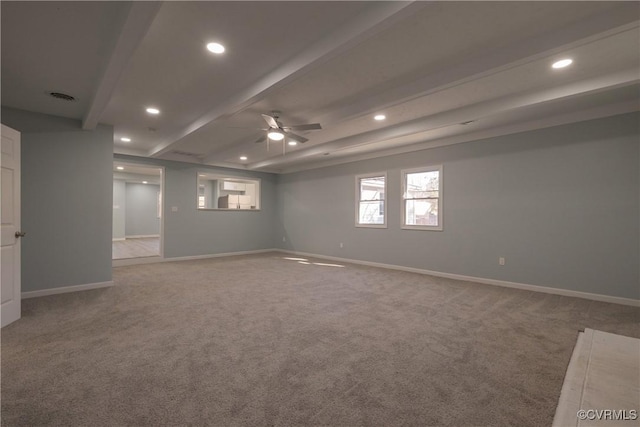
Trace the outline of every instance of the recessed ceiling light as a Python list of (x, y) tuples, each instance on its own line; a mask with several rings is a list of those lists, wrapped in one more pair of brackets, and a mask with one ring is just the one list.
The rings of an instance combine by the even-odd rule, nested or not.
[(148, 181), (142, 181), (143, 184), (148, 184)]
[(386, 118), (386, 116), (382, 114), (379, 114), (374, 116), (374, 120), (379, 121), (385, 120)]
[(273, 140), (278, 141), (282, 140), (284, 138), (284, 134), (281, 131), (277, 130), (272, 130), (268, 133), (268, 137)]
[(160, 110), (156, 108), (152, 107), (148, 107), (150, 108), (146, 108), (146, 112), (150, 114), (156, 115), (160, 113)]
[(291, 140), (288, 143), (288, 145), (293, 146), (295, 146), (299, 143), (297, 141)]
[(124, 170), (124, 167), (122, 166), (117, 166), (116, 169), (119, 170)]
[(573, 60), (568, 58), (567, 59), (563, 59), (555, 62), (552, 64), (552, 68), (557, 69), (564, 68), (572, 64)]
[(246, 156), (242, 156), (241, 155), (240, 160), (243, 160), (244, 161), (248, 159)]
[(206, 47), (211, 52), (216, 54), (220, 54), (224, 52), (226, 48), (222, 45), (218, 43), (214, 42), (210, 43), (208, 43)]
[(131, 142), (131, 139), (127, 137), (122, 137), (119, 139), (123, 142)]

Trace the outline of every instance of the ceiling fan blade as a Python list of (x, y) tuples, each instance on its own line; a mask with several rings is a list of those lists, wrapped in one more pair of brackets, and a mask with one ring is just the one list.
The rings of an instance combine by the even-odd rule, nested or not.
[(297, 130), (299, 131), (314, 130), (318, 130), (322, 129), (321, 125), (318, 123), (313, 123), (311, 124), (304, 124), (285, 127), (285, 129)]
[(274, 117), (263, 114), (262, 115), (263, 118), (271, 128), (279, 128), (279, 126), (275, 118)]
[(265, 131), (269, 129), (267, 128), (259, 128), (249, 127), (231, 126), (225, 126), (226, 129), (241, 129), (258, 130)]
[(256, 143), (261, 143), (265, 141), (266, 141), (267, 138), (266, 135), (263, 135), (259, 137), (255, 142)]
[(299, 135), (294, 134), (290, 132), (287, 132), (286, 135), (288, 140), (294, 140), (300, 143), (304, 143), (308, 141), (308, 138), (303, 137)]

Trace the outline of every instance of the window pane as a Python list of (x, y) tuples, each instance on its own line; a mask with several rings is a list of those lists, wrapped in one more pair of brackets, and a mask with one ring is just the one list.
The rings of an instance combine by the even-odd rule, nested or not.
[(384, 200), (385, 176), (377, 177), (364, 178), (360, 179), (360, 200)]
[(439, 171), (430, 171), (426, 172), (410, 173), (406, 174), (406, 189), (405, 198), (420, 198), (439, 197), (438, 190), (439, 192)]
[(376, 201), (374, 202), (359, 202), (359, 224), (384, 224), (384, 201)]
[(432, 199), (430, 200), (405, 200), (405, 225), (415, 225), (438, 226), (438, 199)]

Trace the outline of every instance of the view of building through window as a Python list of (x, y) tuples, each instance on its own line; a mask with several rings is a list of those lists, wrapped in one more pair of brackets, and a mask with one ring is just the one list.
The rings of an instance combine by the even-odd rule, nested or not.
[(413, 226), (440, 227), (439, 217), (440, 191), (440, 168), (435, 169), (410, 172), (404, 174), (405, 182), (404, 205), (404, 225)]
[(358, 224), (365, 225), (381, 225), (385, 224), (385, 200), (386, 178), (383, 174), (380, 176), (358, 178), (359, 188)]

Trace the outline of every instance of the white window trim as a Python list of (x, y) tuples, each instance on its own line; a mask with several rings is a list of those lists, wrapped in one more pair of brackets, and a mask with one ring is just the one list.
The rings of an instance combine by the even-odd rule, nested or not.
[[(361, 228), (387, 228), (387, 210), (388, 202), (387, 204), (388, 196), (387, 194), (388, 186), (387, 172), (380, 172), (374, 173), (355, 175), (355, 226)], [(383, 224), (363, 224), (359, 223), (359, 209), (361, 200), (360, 199), (360, 179), (379, 177), (384, 176), (384, 194), (385, 196), (383, 200), (384, 204), (384, 220)]]
[[(402, 185), (401, 204), (401, 228), (409, 230), (436, 231), (443, 231), (443, 165), (434, 165), (432, 166), (428, 166), (417, 168), (401, 170)], [(406, 218), (405, 212), (406, 208), (406, 202), (405, 195), (407, 190), (406, 185), (407, 180), (405, 175), (420, 172), (432, 172), (434, 171), (439, 171), (438, 208), (438, 226), (418, 225), (409, 225), (405, 224)]]

